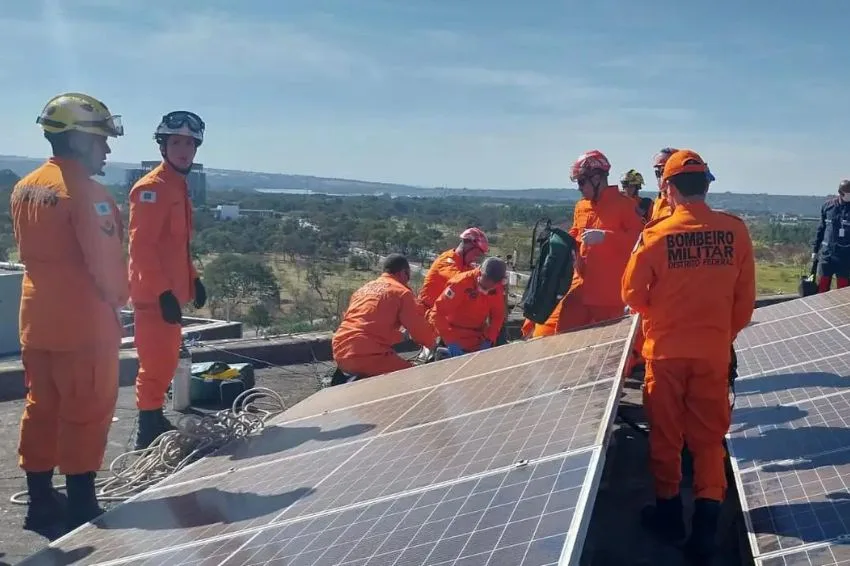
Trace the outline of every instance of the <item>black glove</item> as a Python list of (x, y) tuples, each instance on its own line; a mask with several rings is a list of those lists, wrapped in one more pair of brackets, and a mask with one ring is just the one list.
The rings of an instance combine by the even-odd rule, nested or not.
[(195, 308), (202, 308), (206, 304), (207, 296), (205, 287), (199, 277), (194, 280), (194, 304)]
[(159, 304), (163, 320), (170, 324), (182, 324), (182, 314), (180, 304), (170, 289), (159, 296)]

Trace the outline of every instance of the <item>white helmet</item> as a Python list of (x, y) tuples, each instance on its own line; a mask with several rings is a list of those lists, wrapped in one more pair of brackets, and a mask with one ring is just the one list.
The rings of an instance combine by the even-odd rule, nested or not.
[(163, 116), (161, 121), (156, 130), (154, 137), (158, 143), (163, 144), (165, 139), (164, 136), (173, 135), (182, 135), (194, 138), (198, 147), (203, 143), (205, 127), (205, 123), (197, 114), (187, 111), (174, 111)]

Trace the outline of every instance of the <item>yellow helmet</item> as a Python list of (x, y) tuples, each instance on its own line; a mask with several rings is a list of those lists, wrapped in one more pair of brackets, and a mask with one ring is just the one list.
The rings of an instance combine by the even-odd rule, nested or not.
[(120, 115), (111, 115), (105, 104), (90, 96), (80, 93), (64, 93), (56, 96), (48, 101), (37, 120), (44, 132), (56, 134), (72, 130), (109, 137), (116, 137), (123, 136), (124, 132)]
[(640, 186), (644, 186), (644, 180), (642, 176), (638, 171), (632, 169), (624, 173), (620, 181), (621, 185)]

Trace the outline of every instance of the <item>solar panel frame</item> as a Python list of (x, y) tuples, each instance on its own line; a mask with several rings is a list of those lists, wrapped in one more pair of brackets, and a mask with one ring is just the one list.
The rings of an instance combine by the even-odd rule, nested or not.
[[(841, 564), (850, 559), (850, 550), (836, 554), (829, 541), (846, 539), (850, 532), (850, 503), (830, 501), (830, 494), (850, 490), (850, 443), (843, 431), (850, 431), (850, 392), (845, 388), (850, 382), (850, 344), (845, 305), (850, 302), (850, 289), (792, 301), (806, 307), (821, 320), (820, 331), (812, 333), (809, 315), (795, 315), (782, 321), (793, 325), (804, 317), (808, 322), (792, 328), (807, 331), (796, 337), (775, 342), (785, 346), (785, 353), (806, 343), (810, 346), (828, 345), (827, 349), (804, 355), (804, 361), (791, 365), (775, 359), (770, 361), (774, 368), (753, 373), (737, 382), (738, 397), (733, 417), (733, 427), (727, 436), (730, 458), (754, 558), (762, 566), (787, 566), (799, 564)], [(756, 365), (746, 360), (760, 345), (739, 350), (739, 364), (743, 357), (745, 370)], [(742, 334), (754, 331), (760, 325), (750, 325)], [(775, 441), (762, 440), (765, 436), (777, 436)], [(785, 436), (784, 430), (792, 430), (795, 436)], [(798, 312), (796, 307), (777, 312)], [(760, 367), (764, 359), (754, 355)], [(820, 430), (832, 431), (826, 436)], [(776, 357), (783, 355), (775, 349)]]
[[(608, 395), (598, 422), (594, 444), (586, 445), (578, 449), (573, 449), (569, 446), (561, 448), (562, 452), (549, 455), (545, 453), (530, 463), (534, 464), (560, 457), (565, 458), (589, 451), (593, 453), (592, 467), (588, 472), (590, 479), (583, 484), (581, 498), (577, 507), (581, 512), (577, 530), (569, 534), (557, 564), (574, 564), (579, 560), (581, 548), (592, 508), (592, 496), (597, 490), (611, 429), (622, 386), (622, 375), (638, 323), (637, 316), (630, 320), (628, 338), (621, 343), (622, 351), (596, 349), (595, 353), (611, 355), (617, 354), (619, 359), (614, 373), (609, 377), (602, 376), (596, 381), (576, 387), (568, 387), (544, 393), (536, 392), (533, 397), (507, 404), (515, 406), (549, 397), (553, 398), (577, 390), (591, 390), (595, 387), (602, 386), (607, 387)], [(186, 548), (202, 545), (227, 538), (231, 538), (268, 528), (282, 521), (299, 520), (302, 516), (287, 517), (288, 507), (263, 525), (254, 524), (250, 526), (238, 525), (233, 529), (225, 528), (202, 539), (195, 538), (193, 542), (179, 543), (171, 548), (163, 548), (164, 551), (172, 550), (176, 552)], [(332, 460), (332, 465), (342, 461), (337, 469), (342, 467), (364, 447), (369, 445), (382, 436), (381, 432), (393, 428), (391, 424), (377, 434), (347, 442), (325, 449), (288, 456), (288, 460), (297, 460), (320, 451), (326, 456), (339, 451), (338, 460)], [(142, 502), (152, 497), (158, 497), (180, 485), (196, 487), (207, 478), (221, 480), (234, 472), (229, 469), (218, 474), (193, 479), (189, 478), (170, 484), (160, 484), (131, 499), (130, 502)], [(55, 542), (52, 546), (61, 546), (65, 543), (86, 543), (83, 531), (78, 531)], [(441, 386), (435, 386), (400, 395), (404, 396), (415, 393), (422, 394), (421, 398), (410, 406), (410, 410), (433, 394)], [(120, 558), (103, 558), (109, 563), (127, 563), (133, 556), (125, 556)], [(453, 484), (468, 480), (472, 476), (462, 475), (447, 482)], [(385, 495), (389, 499), (402, 497), (411, 493), (409, 488), (406, 492)], [(475, 379), (480, 376), (472, 376), (468, 379), (462, 377), (451, 385)], [(393, 434), (402, 434), (419, 425), (396, 432), (387, 432), (386, 436)], [(318, 510), (313, 514), (327, 513), (341, 508)], [(341, 408), (336, 411), (331, 411), (322, 416), (332, 415), (337, 412), (343, 412), (348, 408)], [(154, 544), (161, 547), (163, 538), (160, 534)], [(331, 473), (317, 483), (315, 487), (320, 487), (323, 481), (331, 477)], [(418, 489), (431, 489), (441, 484), (432, 484)], [(349, 503), (349, 505), (362, 505), (371, 500)], [(370, 401), (356, 406), (362, 407), (374, 404)], [(489, 355), (497, 355), (498, 349), (494, 349)], [(222, 480), (213, 485), (221, 486), (225, 484)], [(258, 484), (254, 481), (250, 487), (256, 489)], [(137, 539), (131, 532), (127, 538)], [(483, 410), (494, 410), (502, 406), (498, 406)], [(528, 361), (525, 365), (537, 363), (535, 361)], [(460, 417), (465, 414), (460, 414), (448, 420)], [(490, 474), (495, 470), (489, 470), (483, 473)], [(348, 451), (352, 452), (351, 456), (345, 457)], [(274, 484), (280, 489), (281, 482)], [(303, 422), (303, 419), (288, 422)], [(482, 410), (477, 410), (474, 414), (480, 414)], [(97, 528), (89, 526), (89, 531)], [(141, 542), (135, 539), (136, 545)], [(469, 360), (476, 359), (472, 355)], [(326, 472), (317, 473), (321, 476)]]

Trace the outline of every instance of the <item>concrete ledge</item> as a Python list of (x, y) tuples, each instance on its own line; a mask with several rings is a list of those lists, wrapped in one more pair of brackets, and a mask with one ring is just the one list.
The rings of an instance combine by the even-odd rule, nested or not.
[[(331, 361), (331, 343), (332, 332), (315, 332), (302, 334), (260, 338), (231, 338), (218, 340), (208, 339), (189, 344), (194, 362), (221, 361), (227, 363), (251, 363), (258, 369), (271, 366), (280, 366)], [(22, 399), (26, 394), (23, 379), (23, 368), (19, 358), (11, 358), (0, 364), (0, 401)], [(136, 351), (128, 347), (120, 352), (120, 383), (121, 387), (133, 385), (138, 368)], [(790, 294), (759, 297), (756, 302), (757, 308), (791, 300), (799, 297)], [(512, 316), (506, 325), (506, 331), (510, 340), (519, 339), (522, 320), (521, 313), (519, 317)], [(419, 348), (410, 341), (398, 345), (395, 349), (400, 352), (411, 352)], [(215, 326), (222, 332), (234, 332), (233, 326)], [(196, 331), (191, 326), (184, 330), (184, 334), (192, 333)], [(222, 321), (209, 321), (216, 324)], [(238, 332), (241, 336), (241, 324)], [(204, 325), (198, 325), (199, 330)]]

